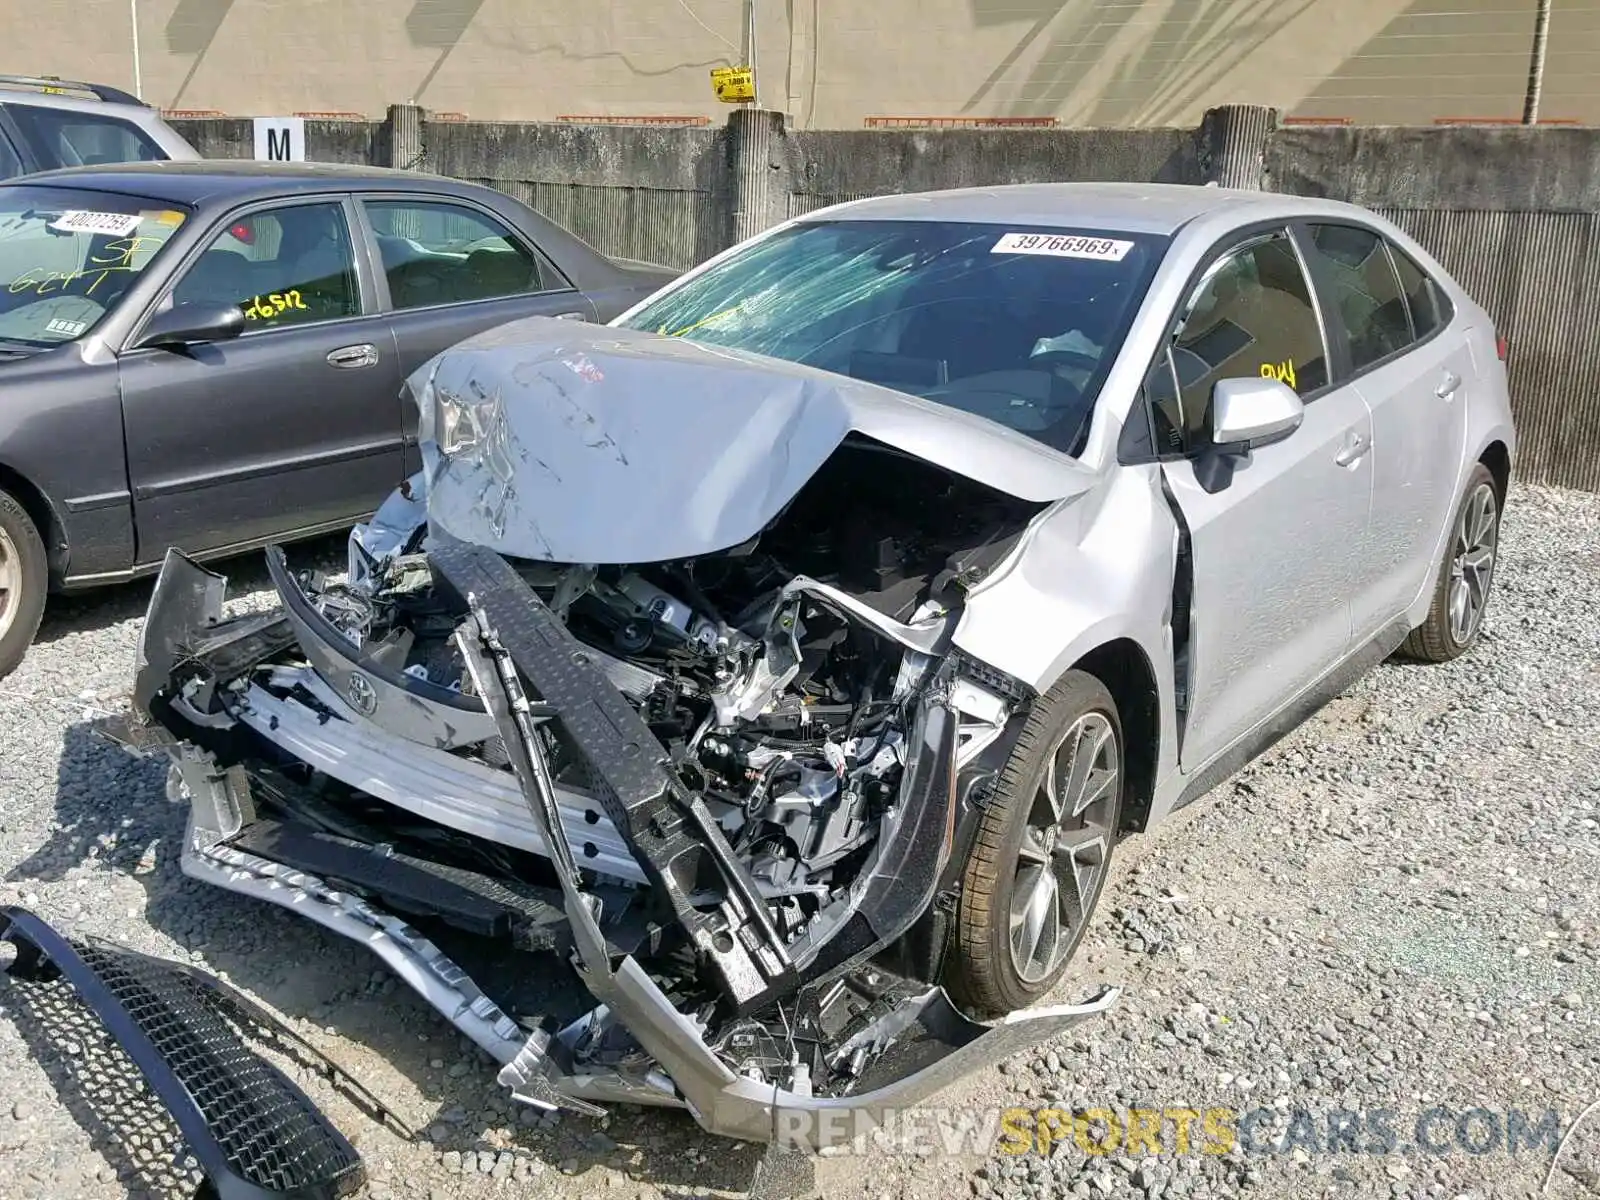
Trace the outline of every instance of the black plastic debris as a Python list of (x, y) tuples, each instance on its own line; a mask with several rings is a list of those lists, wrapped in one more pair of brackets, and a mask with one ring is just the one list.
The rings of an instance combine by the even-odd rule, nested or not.
[[(7, 972), (14, 987), (43, 988), (66, 982), (125, 1052), (175, 1122), (190, 1155), (204, 1176), (196, 1200), (336, 1200), (359, 1190), (366, 1178), (358, 1152), (293, 1081), (246, 1044), (243, 1031), (269, 1029), (304, 1053), (316, 1053), (270, 1015), (220, 981), (185, 966), (108, 943), (67, 938), (25, 908), (0, 908), (0, 939), (13, 944), (17, 953)], [(357, 1100), (379, 1117), (391, 1116), (361, 1088)]]

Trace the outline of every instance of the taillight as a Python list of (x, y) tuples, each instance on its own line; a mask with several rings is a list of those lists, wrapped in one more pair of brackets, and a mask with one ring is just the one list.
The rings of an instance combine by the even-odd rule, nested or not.
[(1502, 335), (1496, 334), (1496, 350), (1499, 360), (1503, 362), (1507, 361), (1509, 349), (1509, 344), (1507, 339)]

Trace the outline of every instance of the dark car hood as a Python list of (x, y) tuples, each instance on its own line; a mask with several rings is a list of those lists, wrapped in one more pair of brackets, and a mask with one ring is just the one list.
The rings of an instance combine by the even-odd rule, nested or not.
[(1024, 500), (1046, 502), (1081, 493), (1094, 478), (1078, 461), (990, 421), (874, 385), (789, 363), (648, 333), (533, 317), (479, 335), (433, 358), (410, 378), (427, 478), (429, 522), (445, 534), (517, 557), (592, 564), (661, 561), (710, 553), (742, 543), (765, 527), (851, 433), (868, 437)]

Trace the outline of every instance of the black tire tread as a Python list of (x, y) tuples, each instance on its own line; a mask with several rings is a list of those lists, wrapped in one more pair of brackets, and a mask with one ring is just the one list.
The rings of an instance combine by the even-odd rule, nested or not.
[[(1059, 732), (1064, 711), (1076, 715), (1092, 708), (1108, 710), (1115, 719), (1118, 711), (1109, 692), (1097, 677), (1070, 669), (1034, 705), (991, 794), (991, 799), (978, 827), (963, 878), (956, 942), (956, 970), (951, 981), (958, 1000), (973, 1012), (995, 1015), (1011, 1008), (998, 975), (1008, 964), (996, 962), (990, 948), (992, 924), (996, 918), (997, 896), (1014, 864), (1007, 849), (1017, 805), (1032, 804), (1028, 787), (1038, 769), (1037, 755), (1047, 752), (1052, 737)], [(1002, 910), (997, 919), (1008, 919)], [(1116, 722), (1120, 740), (1120, 720)]]
[[(1437, 570), (1432, 601), (1423, 624), (1411, 631), (1396, 653), (1398, 657), (1415, 662), (1437, 664), (1451, 661), (1467, 651), (1477, 641), (1477, 629), (1466, 644), (1458, 645), (1449, 630), (1449, 577), (1456, 526), (1459, 521), (1462, 507), (1477, 488), (1485, 482), (1494, 487), (1494, 478), (1487, 466), (1480, 462), (1475, 465), (1452, 513), (1446, 544), (1446, 552)], [(1500, 523), (1503, 500), (1497, 492), (1496, 525)]]
[(48, 559), (43, 541), (33, 521), (21, 503), (10, 493), (0, 490), (0, 523), (9, 533), (22, 559), (22, 607), (8, 631), (0, 639), (0, 678), (6, 677), (20, 664), (36, 633), (42, 617), (48, 588)]

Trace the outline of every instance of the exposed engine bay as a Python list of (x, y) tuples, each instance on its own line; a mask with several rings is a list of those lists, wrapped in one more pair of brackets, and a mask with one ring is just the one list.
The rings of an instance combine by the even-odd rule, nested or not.
[[(767, 533), (722, 555), (675, 563), (594, 567), (511, 560), (517, 574), (593, 655), (605, 678), (629, 700), (664, 749), (682, 786), (702, 796), (757, 886), (776, 928), (790, 938), (843, 893), (898, 794), (905, 770), (911, 711), (932, 681), (962, 584), (973, 582), (1015, 536), (1028, 507), (886, 449), (863, 446), (836, 456)], [(367, 656), (396, 665), (410, 677), (474, 698), (475, 685), (455, 639), (467, 612), (434, 583), (426, 555), (416, 549), (362, 562), (357, 585), (314, 582), (309, 590), (318, 611)], [(582, 789), (585, 768), (552, 739), (548, 747), (556, 781)], [(503, 740), (495, 736), (463, 751), (489, 766), (508, 766)], [(996, 725), (1003, 701), (992, 696), (983, 715)], [(895, 639), (896, 628), (913, 631), (919, 650)], [(937, 535), (927, 524), (955, 527)]]
[[(182, 869), (221, 887), (286, 905), (368, 946), (500, 1063), (500, 1079), (525, 1103), (593, 1112), (605, 1101), (684, 1105), (708, 1128), (737, 1137), (825, 1144), (818, 1113), (911, 1103), (993, 1056), (1105, 1010), (1114, 992), (1081, 1006), (1012, 1013), (996, 1025), (961, 1010), (940, 987), (965, 842), (1032, 699), (1030, 689), (951, 646), (968, 591), (997, 569), (1044, 507), (858, 433), (843, 438), (769, 520), (734, 546), (639, 564), (557, 562), (455, 537), (430, 505), (430, 491), (469, 465), (487, 479), (473, 510), (497, 534), (517, 477), (501, 466), (509, 439), (479, 412), (472, 428), (352, 533), (344, 578), (291, 572), (280, 550), (266, 556), (282, 607), (223, 619), (224, 579), (170, 553), (147, 617), (133, 702), (137, 718), (109, 731), (137, 753), (164, 752), (173, 762), (169, 792), (192, 810)], [(522, 1012), (512, 994), (464, 970), (442, 947), (460, 933), (500, 946), (499, 964), (557, 954), (589, 995), (570, 1012)]]

